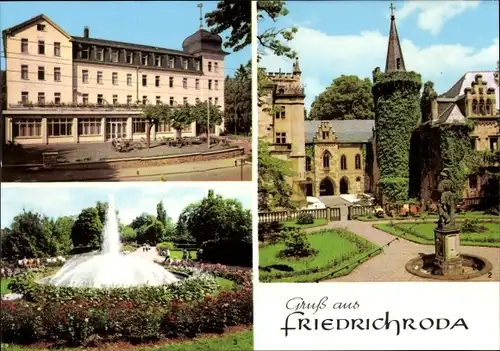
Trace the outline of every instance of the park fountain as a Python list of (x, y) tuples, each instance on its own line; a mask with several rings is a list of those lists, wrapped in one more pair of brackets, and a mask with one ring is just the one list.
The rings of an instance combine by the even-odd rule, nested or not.
[(484, 258), (469, 254), (460, 253), (460, 230), (455, 221), (455, 210), (454, 195), (452, 191), (452, 184), (448, 177), (447, 171), (445, 171), (441, 173), (442, 179), (438, 186), (438, 190), (441, 195), (438, 203), (439, 219), (436, 227), (434, 231), (435, 249), (435, 254), (423, 254), (409, 261), (405, 267), (407, 271), (415, 275), (425, 278), (444, 280), (461, 280), (475, 278), (486, 274), (492, 270), (492, 264)]
[(145, 286), (156, 286), (174, 283), (179, 280), (178, 276), (155, 263), (144, 258), (133, 255), (126, 255), (120, 252), (121, 243), (116, 212), (112, 196), (110, 195), (102, 237), (102, 249), (100, 253), (84, 255), (70, 259), (64, 265), (55, 275), (44, 278), (38, 282), (59, 286), (104, 288)]

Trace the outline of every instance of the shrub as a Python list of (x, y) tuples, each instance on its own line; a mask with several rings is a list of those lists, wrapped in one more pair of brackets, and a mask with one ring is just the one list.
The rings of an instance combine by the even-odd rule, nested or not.
[(285, 249), (280, 252), (279, 255), (285, 257), (295, 257), (299, 258), (306, 257), (317, 254), (317, 250), (313, 249), (307, 238), (306, 233), (297, 229), (291, 229), (293, 230), (288, 230), (287, 235), (285, 242)]
[(120, 301), (131, 301), (137, 303), (156, 303), (165, 304), (172, 300), (193, 301), (201, 299), (205, 295), (217, 292), (218, 286), (215, 280), (206, 274), (185, 279), (173, 284), (158, 286), (143, 286), (128, 288), (115, 288), (105, 289), (70, 287), (64, 287), (45, 284), (37, 284), (32, 277), (20, 279), (10, 287), (13, 292), (23, 294), (27, 301), (42, 303), (50, 301), (55, 302), (61, 302), (82, 299), (94, 301), (108, 300), (117, 302)]
[(299, 213), (299, 214), (297, 217), (296, 223), (300, 225), (312, 224), (314, 223), (314, 219), (312, 214), (310, 213)]
[(239, 276), (244, 283), (238, 290), (222, 292), (215, 297), (209, 294), (195, 301), (182, 301), (175, 299), (163, 305), (155, 302), (117, 300), (107, 297), (98, 300), (80, 297), (65, 301), (45, 301), (38, 303), (22, 301), (2, 301), (0, 309), (0, 331), (3, 343), (14, 343), (55, 342), (60, 345), (77, 346), (99, 346), (99, 343), (110, 341), (146, 342), (159, 340), (166, 337), (192, 337), (203, 333), (224, 332), (227, 327), (238, 325), (250, 325), (253, 320), (253, 303), (251, 285), (251, 270), (214, 265), (198, 265), (217, 274)]
[(481, 224), (478, 219), (474, 218), (475, 219), (465, 219), (462, 224), (461, 228), (462, 232), (472, 233), (476, 233), (483, 232), (487, 230), (487, 228), (482, 225)]
[(283, 231), (284, 227), (283, 223), (277, 222), (271, 222), (267, 223), (259, 223), (258, 226), (258, 240), (261, 241), (265, 241)]
[(158, 249), (158, 254), (162, 256), (165, 256), (166, 252), (167, 249), (172, 250), (176, 247), (175, 246), (172, 242), (161, 242), (156, 245), (157, 251)]
[(252, 267), (252, 243), (238, 239), (226, 238), (222, 238), (220, 239), (210, 240), (203, 243), (201, 247), (203, 251), (201, 257), (197, 257), (204, 261), (229, 265), (234, 265), (248, 267)]

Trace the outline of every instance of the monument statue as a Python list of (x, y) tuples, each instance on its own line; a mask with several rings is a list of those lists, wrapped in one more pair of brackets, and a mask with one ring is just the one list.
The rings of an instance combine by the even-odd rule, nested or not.
[(438, 192), (440, 193), (440, 197), (438, 203), (438, 209), (439, 219), (437, 223), (439, 229), (444, 230), (455, 230), (455, 207), (454, 194), (452, 191), (452, 183), (448, 176), (447, 170), (446, 169), (440, 174), (442, 178), (438, 186)]

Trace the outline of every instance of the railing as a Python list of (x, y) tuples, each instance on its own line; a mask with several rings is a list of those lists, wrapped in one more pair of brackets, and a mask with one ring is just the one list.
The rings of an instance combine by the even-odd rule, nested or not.
[(361, 216), (373, 216), (375, 213), (375, 206), (349, 206), (348, 209), (348, 219), (351, 220)]
[(334, 207), (328, 207), (321, 209), (310, 209), (306, 210), (286, 211), (262, 212), (259, 213), (259, 223), (264, 223), (277, 222), (288, 221), (297, 219), (299, 215), (307, 213), (312, 215), (314, 219), (326, 219), (330, 221), (340, 221), (341, 215), (340, 208)]

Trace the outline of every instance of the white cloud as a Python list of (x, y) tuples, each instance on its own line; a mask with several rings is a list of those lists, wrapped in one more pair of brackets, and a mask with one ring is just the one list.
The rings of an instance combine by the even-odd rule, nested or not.
[(420, 29), (427, 31), (434, 35), (438, 34), (445, 23), (451, 19), (463, 13), (468, 10), (477, 8), (480, 2), (469, 0), (465, 1), (461, 0), (454, 0), (452, 1), (405, 1), (404, 4), (400, 10), (396, 10), (396, 16), (399, 22), (414, 13), (418, 13), (417, 18), (417, 24)]
[[(385, 68), (387, 44), (387, 36), (378, 31), (365, 31), (358, 34), (346, 35), (329, 35), (317, 30), (301, 26), (293, 41), (288, 44), (298, 53), (302, 75), (302, 83), (306, 85), (306, 106), (308, 110), (315, 97), (331, 84), (331, 80), (343, 74), (357, 75), (361, 78), (372, 77), (372, 72), (375, 67)], [(458, 44), (436, 44), (425, 47), (418, 46), (410, 40), (400, 36), (403, 53), (407, 70), (412, 70), (422, 74), (424, 81), (431, 80), (435, 83), (438, 93), (451, 87), (466, 71), (475, 70), (491, 70), (495, 68), (495, 64), (498, 59), (499, 45), (498, 37), (493, 40), (489, 46), (482, 48), (474, 48)], [(276, 72), (280, 69), (285, 72), (292, 72), (292, 60), (264, 54), (261, 61), (261, 66), (265, 67), (268, 72)]]

